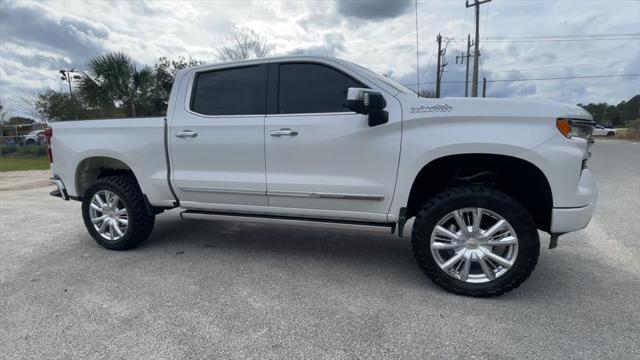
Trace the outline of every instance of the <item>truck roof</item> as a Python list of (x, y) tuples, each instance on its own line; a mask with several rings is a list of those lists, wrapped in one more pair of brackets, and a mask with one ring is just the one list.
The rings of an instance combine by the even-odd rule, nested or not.
[(386, 90), (393, 95), (402, 92), (406, 94), (412, 94), (412, 91), (400, 84), (388, 78), (386, 78), (362, 66), (352, 62), (329, 56), (319, 55), (307, 55), (302, 54), (298, 55), (292, 55), (278, 56), (231, 61), (201, 65), (187, 68), (179, 70), (178, 73), (194, 70), (197, 71), (203, 69), (213, 69), (219, 67), (224, 67), (239, 64), (260, 64), (267, 63), (274, 60), (279, 62), (286, 61), (316, 61), (324, 63), (333, 63), (349, 69), (353, 72), (357, 73), (375, 83), (380, 87)]
[(274, 56), (268, 57), (247, 59), (230, 61), (218, 62), (214, 63), (195, 66), (189, 69), (194, 69), (207, 68), (213, 65), (226, 65), (248, 63), (265, 63), (269, 62), (273, 60), (281, 61), (292, 60), (325, 60), (339, 62), (343, 64), (347, 64), (354, 65), (354, 63), (344, 60), (333, 57), (321, 55), (305, 55), (302, 54), (298, 55), (294, 55)]

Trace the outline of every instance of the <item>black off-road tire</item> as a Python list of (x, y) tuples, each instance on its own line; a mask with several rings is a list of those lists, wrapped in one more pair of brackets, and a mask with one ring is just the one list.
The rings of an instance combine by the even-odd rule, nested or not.
[[(416, 217), (412, 232), (412, 244), (415, 257), (421, 269), (435, 284), (448, 291), (461, 295), (479, 297), (489, 297), (501, 295), (518, 287), (528, 278), (536, 266), (539, 254), (539, 238), (536, 226), (526, 209), (508, 195), (492, 187), (471, 185), (452, 188), (436, 195), (426, 203)], [(516, 260), (507, 273), (491, 281), (480, 283), (469, 283), (454, 278), (443, 271), (437, 264), (433, 257), (430, 247), (430, 238), (433, 230), (438, 222), (449, 213), (455, 210), (469, 207), (476, 207), (488, 209), (498, 214), (508, 221), (516, 233), (518, 240), (518, 252)]]
[[(98, 178), (96, 182), (91, 185), (84, 194), (82, 202), (82, 213), (85, 225), (88, 231), (96, 242), (100, 245), (108, 249), (115, 250), (126, 250), (134, 248), (144, 241), (152, 232), (156, 216), (148, 214), (146, 203), (142, 193), (137, 182), (133, 176), (126, 174), (119, 174)], [(95, 229), (91, 221), (89, 211), (92, 197), (97, 192), (102, 190), (108, 190), (116, 194), (122, 201), (127, 210), (128, 216), (128, 222), (127, 229), (121, 239), (113, 241), (103, 239)]]

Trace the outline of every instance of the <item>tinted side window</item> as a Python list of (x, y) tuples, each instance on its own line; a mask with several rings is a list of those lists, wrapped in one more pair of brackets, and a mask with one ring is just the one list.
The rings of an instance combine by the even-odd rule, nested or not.
[(246, 67), (213, 71), (196, 74), (195, 86), (191, 101), (191, 110), (204, 115), (235, 115), (264, 114), (265, 110), (264, 94), (266, 86), (262, 70), (259, 66)]
[(329, 67), (317, 64), (298, 63), (300, 64), (281, 64), (279, 72), (279, 92), (278, 103), (279, 113), (310, 113), (339, 112), (350, 111), (344, 107), (348, 87), (364, 87), (362, 84), (342, 73)]

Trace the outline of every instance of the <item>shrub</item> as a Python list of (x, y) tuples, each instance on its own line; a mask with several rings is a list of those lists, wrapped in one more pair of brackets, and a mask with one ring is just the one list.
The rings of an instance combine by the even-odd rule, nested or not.
[(44, 147), (37, 145), (25, 145), (20, 147), (19, 152), (26, 155), (42, 156), (46, 156), (46, 150)]
[(19, 156), (32, 157), (42, 157), (47, 155), (46, 148), (38, 145), (21, 145), (23, 146), (15, 145), (0, 145), (0, 154), (5, 155)]
[(0, 148), (0, 154), (5, 155), (16, 153), (18, 150), (18, 146), (16, 145), (1, 145)]
[(635, 119), (637, 120), (630, 121), (628, 124), (627, 132), (626, 133), (626, 137), (632, 139), (636, 139), (640, 140), (640, 119)]

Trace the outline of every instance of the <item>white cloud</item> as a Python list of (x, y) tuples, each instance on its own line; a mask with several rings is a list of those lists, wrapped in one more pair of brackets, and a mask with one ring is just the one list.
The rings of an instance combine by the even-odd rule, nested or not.
[[(227, 32), (235, 26), (248, 27), (266, 36), (275, 46), (276, 55), (298, 52), (332, 55), (361, 64), (381, 73), (389, 73), (402, 82), (415, 84), (415, 15), (411, 1), (376, 1), (375, 3), (358, 1), (337, 3), (329, 1), (302, 1), (128, 2), (0, 2), (0, 97), (3, 103), (19, 103), (20, 92), (61, 86), (57, 71), (62, 67), (83, 67), (89, 57), (109, 51), (123, 51), (142, 64), (152, 64), (160, 57), (190, 56), (210, 62), (215, 62), (215, 48)], [(583, 42), (482, 42), (482, 71), (489, 80), (503, 79), (640, 73), (640, 41), (636, 40)], [(579, 11), (575, 10), (575, 2), (565, 1), (497, 1), (481, 6), (481, 36), (517, 36), (640, 32), (640, 3), (636, 1), (597, 1), (581, 2)], [(640, 78), (613, 78), (555, 81), (489, 83), (489, 96), (540, 97), (569, 102), (618, 102), (640, 92)], [(439, 33), (447, 37), (464, 37), (473, 30), (473, 11), (466, 9), (461, 1), (419, 1), (421, 82), (433, 82), (435, 78), (435, 37)], [(455, 64), (455, 56), (465, 50), (465, 42), (448, 43), (448, 67), (443, 81), (464, 81), (464, 66)], [(463, 84), (443, 84), (444, 95), (464, 95)]]

